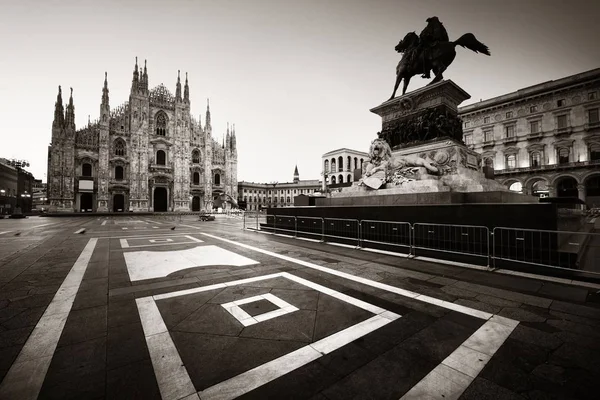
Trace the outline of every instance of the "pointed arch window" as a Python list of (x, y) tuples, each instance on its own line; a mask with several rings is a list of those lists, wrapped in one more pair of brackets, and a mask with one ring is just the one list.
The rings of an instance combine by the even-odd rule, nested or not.
[(221, 183), (221, 175), (218, 173), (217, 172), (214, 176), (214, 184), (216, 185), (220, 185)]
[(118, 156), (125, 156), (125, 144), (123, 140), (119, 139), (118, 138), (115, 142), (115, 155)]
[(335, 158), (332, 158), (331, 161), (331, 168), (330, 172), (333, 173), (337, 172), (336, 169), (336, 162)]
[(195, 185), (199, 185), (200, 183), (200, 176), (199, 172), (194, 172), (193, 175), (193, 184)]
[(194, 150), (192, 154), (192, 163), (197, 164), (201, 163), (200, 162), (200, 152), (198, 150)]
[(324, 163), (324, 171), (327, 172), (329, 171), (329, 160), (325, 160)]
[(344, 157), (340, 156), (338, 158), (338, 172), (342, 172), (343, 170), (343, 158)]
[(159, 112), (157, 115), (156, 120), (156, 135), (162, 136), (166, 136), (167, 130), (167, 120), (166, 116), (163, 112)]

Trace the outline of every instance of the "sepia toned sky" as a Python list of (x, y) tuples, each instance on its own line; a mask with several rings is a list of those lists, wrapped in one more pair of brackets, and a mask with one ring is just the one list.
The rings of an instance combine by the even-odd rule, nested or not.
[[(111, 108), (128, 100), (135, 58), (147, 59), (150, 88), (163, 83), (174, 93), (178, 69), (189, 74), (192, 114), (205, 116), (206, 98), (210, 98), (213, 133), (220, 141), (228, 122), (236, 124), (238, 151), (238, 179), (257, 182), (291, 181), (297, 163), (301, 179), (319, 179), (321, 171), (321, 154), (342, 147), (365, 151), (381, 126), (380, 118), (368, 111), (390, 97), (400, 56), (393, 48), (408, 31), (420, 32), (425, 26), (425, 18), (436, 15), (444, 23), (451, 41), (470, 31), (491, 49), (491, 58), (459, 47), (455, 61), (444, 74), (473, 96), (465, 105), (539, 83), (600, 67), (600, 51), (597, 28), (600, 2), (589, 0), (337, 0), (102, 0), (23, 0), (4, 3), (0, 17), (0, 112), (3, 121), (0, 136), (0, 157), (29, 160), (35, 178), (46, 180), (47, 148), (51, 139), (51, 128), (58, 84), (63, 86), (64, 102), (68, 101), (68, 87), (73, 87), (77, 128), (98, 117), (105, 70), (108, 74)], [(424, 86), (428, 81), (415, 76), (408, 90)]]

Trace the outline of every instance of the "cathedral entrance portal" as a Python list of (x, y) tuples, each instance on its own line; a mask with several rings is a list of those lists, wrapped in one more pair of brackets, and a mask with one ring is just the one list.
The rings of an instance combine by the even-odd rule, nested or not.
[(193, 196), (192, 203), (192, 211), (200, 211), (200, 200), (199, 196)]
[(153, 207), (155, 212), (164, 212), (168, 211), (168, 196), (167, 189), (163, 187), (156, 187), (154, 190), (153, 203)]
[(115, 194), (113, 198), (113, 212), (123, 212), (125, 207), (124, 206), (125, 201), (124, 196), (123, 194)]
[(93, 195), (90, 193), (82, 193), (80, 199), (80, 206), (81, 212), (92, 212), (93, 208)]

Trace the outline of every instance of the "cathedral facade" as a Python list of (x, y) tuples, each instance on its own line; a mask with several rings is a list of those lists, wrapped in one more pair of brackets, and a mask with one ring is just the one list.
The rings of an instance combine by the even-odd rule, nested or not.
[(223, 200), (237, 200), (237, 153), (235, 129), (228, 126), (224, 140), (220, 144), (212, 135), (210, 107), (208, 103), (204, 126), (191, 115), (187, 74), (183, 90), (179, 73), (174, 96), (163, 84), (149, 90), (147, 65), (139, 69), (136, 58), (129, 100), (121, 106), (111, 109), (109, 105), (109, 93), (106, 73), (102, 92), (99, 119), (80, 129), (75, 128), (75, 110), (72, 91), (65, 111), (60, 85), (55, 107), (51, 144), (48, 150), (48, 195), (51, 212), (132, 212), (211, 211), (216, 202), (228, 208), (231, 203)]

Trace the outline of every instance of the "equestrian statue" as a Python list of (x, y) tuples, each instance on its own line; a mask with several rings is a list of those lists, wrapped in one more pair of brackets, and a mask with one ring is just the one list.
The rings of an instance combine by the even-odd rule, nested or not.
[(395, 50), (403, 55), (396, 69), (396, 80), (393, 93), (389, 100), (394, 98), (401, 80), (404, 79), (402, 94), (405, 94), (411, 78), (418, 74), (422, 74), (422, 78), (430, 78), (430, 70), (436, 75), (429, 85), (436, 83), (443, 79), (443, 73), (453, 61), (456, 55), (455, 47), (459, 45), (475, 52), (490, 55), (488, 47), (484, 44), (478, 41), (472, 33), (466, 33), (454, 42), (450, 41), (446, 29), (436, 16), (425, 20), (428, 24), (419, 36), (414, 32), (410, 32), (396, 45)]

